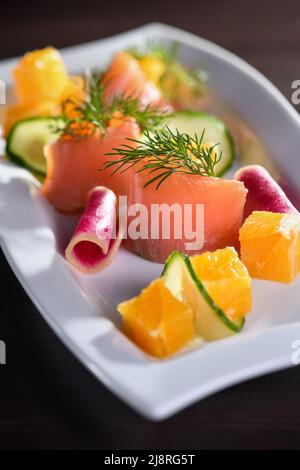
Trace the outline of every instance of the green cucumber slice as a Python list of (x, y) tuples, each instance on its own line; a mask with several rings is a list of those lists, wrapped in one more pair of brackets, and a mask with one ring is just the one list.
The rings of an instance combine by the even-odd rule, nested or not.
[(230, 320), (216, 304), (210, 296), (201, 281), (197, 276), (193, 268), (188, 256), (176, 251), (171, 254), (167, 260), (162, 274), (164, 278), (166, 286), (177, 299), (186, 302), (192, 309), (195, 313), (195, 318), (196, 330), (199, 336), (208, 341), (211, 341), (228, 337), (240, 332), (244, 324), (244, 319), (236, 322)]
[(53, 126), (57, 127), (59, 125), (63, 126), (63, 122), (60, 118), (50, 117), (31, 117), (19, 121), (12, 127), (7, 138), (6, 149), (6, 153), (9, 159), (15, 163), (43, 175), (46, 175), (46, 162), (43, 151), (45, 145), (53, 142), (58, 138), (57, 134), (53, 131)]
[(203, 143), (209, 143), (218, 144), (217, 149), (218, 153), (222, 150), (222, 157), (215, 167), (215, 172), (216, 176), (220, 177), (232, 166), (235, 156), (234, 141), (229, 131), (222, 121), (221, 121), (213, 115), (206, 113), (190, 111), (181, 111), (174, 114), (170, 120), (167, 126), (174, 132), (177, 128), (180, 133), (185, 133), (192, 136), (196, 134), (200, 136), (205, 128)]

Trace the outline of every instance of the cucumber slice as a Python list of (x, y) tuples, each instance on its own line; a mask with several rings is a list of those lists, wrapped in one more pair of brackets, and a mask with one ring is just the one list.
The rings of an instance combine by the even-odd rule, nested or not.
[(19, 121), (13, 126), (7, 138), (6, 149), (6, 153), (9, 159), (17, 164), (27, 168), (42, 175), (46, 175), (46, 162), (43, 151), (45, 145), (54, 142), (57, 138), (57, 134), (53, 132), (52, 126), (63, 125), (63, 121), (59, 118), (51, 117), (31, 117)]
[(166, 286), (178, 300), (185, 301), (192, 309), (195, 313), (195, 318), (196, 330), (199, 336), (208, 341), (211, 341), (228, 337), (240, 332), (244, 324), (244, 319), (236, 322), (229, 319), (224, 313), (215, 303), (206, 290), (200, 279), (197, 276), (190, 261), (189, 257), (176, 251), (171, 254), (167, 260), (162, 274), (164, 278)]
[(233, 163), (235, 154), (233, 138), (223, 122), (211, 114), (191, 111), (182, 111), (174, 114), (167, 126), (174, 132), (177, 128), (180, 133), (185, 133), (192, 136), (196, 134), (200, 136), (205, 128), (203, 143), (208, 143), (219, 144), (216, 149), (218, 152), (222, 151), (222, 157), (215, 167), (215, 174), (220, 177), (230, 168)]

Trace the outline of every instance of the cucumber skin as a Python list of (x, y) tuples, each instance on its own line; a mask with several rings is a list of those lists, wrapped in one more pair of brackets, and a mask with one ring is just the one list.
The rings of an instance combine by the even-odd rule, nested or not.
[(222, 170), (216, 177), (222, 177), (232, 166), (234, 162), (235, 158), (235, 143), (232, 135), (228, 128), (225, 125), (221, 120), (212, 114), (207, 113), (193, 110), (184, 110), (173, 113), (172, 117), (174, 117), (182, 115), (189, 116), (194, 118), (201, 117), (213, 122), (217, 121), (221, 122), (224, 126), (224, 132), (228, 140), (231, 151), (231, 158), (228, 162), (227, 164)]
[(225, 125), (225, 134), (229, 142), (230, 147), (231, 151), (231, 158), (226, 165), (219, 174), (218, 177), (222, 177), (232, 166), (235, 160), (236, 156), (236, 149), (234, 140), (232, 135), (229, 130)]
[(179, 256), (185, 264), (192, 279), (196, 285), (201, 294), (220, 319), (228, 328), (238, 334), (242, 329), (245, 323), (244, 317), (239, 323), (234, 323), (226, 316), (222, 310), (214, 301), (210, 296), (202, 283), (195, 273), (188, 255), (185, 254), (178, 251), (173, 251), (167, 259), (161, 276), (164, 276), (168, 269), (173, 259)]
[(23, 168), (27, 169), (40, 177), (45, 177), (46, 173), (37, 170), (33, 168), (29, 165), (24, 162), (20, 157), (10, 150), (11, 146), (11, 142), (14, 136), (14, 132), (18, 125), (22, 122), (30, 122), (43, 119), (59, 120), (62, 118), (58, 116), (34, 116), (26, 118), (16, 121), (12, 126), (6, 139), (6, 144), (5, 151), (6, 155), (10, 161)]

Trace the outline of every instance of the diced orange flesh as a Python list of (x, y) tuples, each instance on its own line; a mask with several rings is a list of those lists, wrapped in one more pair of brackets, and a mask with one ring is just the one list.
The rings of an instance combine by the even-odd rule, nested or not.
[(13, 71), (13, 75), (15, 82), (16, 95), (20, 102), (30, 102), (47, 100), (51, 100), (55, 101), (59, 100), (69, 84), (69, 78), (63, 61), (59, 51), (51, 47), (27, 53), (16, 66)]
[(195, 329), (193, 312), (186, 304), (176, 299), (165, 286), (162, 278), (153, 282), (136, 297), (126, 302), (119, 304), (118, 309), (124, 321), (125, 329), (126, 334), (140, 347), (148, 353), (156, 357), (161, 358), (169, 356), (182, 348), (191, 340), (195, 337)]
[(83, 77), (79, 76), (72, 76), (71, 78), (70, 76), (67, 86), (60, 97), (60, 102), (65, 102), (63, 101), (69, 100), (73, 102), (74, 103), (78, 103), (78, 104), (83, 101), (86, 97), (85, 85)]
[(241, 257), (248, 269), (251, 276), (255, 278), (280, 282), (289, 283), (294, 280), (300, 269), (300, 215), (296, 214), (283, 214), (261, 211), (255, 211), (247, 218), (240, 231)]
[(190, 258), (193, 267), (197, 275), (205, 287), (210, 296), (223, 311), (225, 315), (233, 320), (237, 320), (243, 318), (246, 314), (250, 312), (252, 303), (251, 298), (251, 279), (245, 266), (239, 258), (237, 253), (234, 248), (229, 247), (224, 249), (213, 252), (207, 252)]
[(109, 152), (112, 152), (114, 147), (119, 147), (123, 144), (127, 144), (127, 138), (140, 138), (140, 129), (134, 120), (130, 118), (125, 118), (121, 126), (108, 127), (104, 136), (102, 136), (96, 133), (88, 137), (75, 139), (75, 138), (64, 139), (63, 137), (45, 149), (45, 154), (47, 162), (47, 176), (41, 190), (53, 206), (57, 209), (64, 212), (70, 212), (84, 207), (89, 190), (95, 186), (102, 185), (111, 189), (118, 195), (127, 195), (130, 182), (130, 176), (133, 170), (129, 170), (124, 173), (118, 173), (118, 175), (110, 176), (114, 169), (108, 169), (104, 171), (99, 171), (103, 166), (106, 161), (120, 158), (104, 155)]
[(154, 83), (157, 85), (165, 72), (165, 65), (162, 60), (158, 58), (153, 55), (147, 55), (139, 60), (139, 62), (140, 66), (148, 80), (152, 81)]
[[(66, 70), (60, 52), (53, 48), (49, 47), (44, 49), (34, 51), (26, 54), (17, 65), (13, 71), (14, 82), (17, 99), (17, 103), (7, 107), (4, 114), (4, 131), (6, 136), (13, 124), (22, 119), (35, 116), (54, 116), (62, 113), (62, 103), (69, 99), (79, 104), (85, 97), (84, 83), (82, 77), (69, 77)], [(68, 112), (68, 116), (74, 109), (74, 103), (69, 105)]]

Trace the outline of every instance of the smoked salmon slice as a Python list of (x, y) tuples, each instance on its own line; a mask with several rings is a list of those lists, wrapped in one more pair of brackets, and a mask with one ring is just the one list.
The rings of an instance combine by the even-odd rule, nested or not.
[(85, 205), (88, 193), (94, 187), (98, 185), (106, 186), (114, 191), (117, 195), (127, 195), (130, 178), (130, 171), (118, 174), (117, 177), (111, 177), (112, 169), (100, 171), (99, 170), (107, 160), (118, 159), (118, 157), (109, 157), (104, 155), (112, 151), (113, 148), (127, 143), (127, 138), (137, 139), (140, 135), (140, 129), (134, 119), (130, 118), (125, 118), (120, 126), (109, 126), (103, 136), (96, 133), (88, 137), (76, 138), (61, 138), (51, 145), (46, 147), (45, 152), (47, 163), (47, 175), (41, 190), (51, 204), (58, 210), (64, 212), (71, 212), (83, 208)]
[[(147, 210), (143, 212), (141, 222), (145, 226), (146, 217), (149, 232), (133, 239), (130, 235), (130, 223), (137, 225), (134, 221), (135, 217), (128, 218), (128, 233), (126, 241), (126, 245), (129, 250), (151, 261), (163, 263), (174, 249), (192, 255), (207, 251), (212, 251), (229, 246), (238, 247), (238, 241), (239, 231), (242, 221), (247, 192), (244, 184), (238, 181), (207, 176), (191, 175), (180, 173), (175, 173), (156, 190), (155, 185), (144, 186), (147, 176), (143, 173), (135, 173), (132, 177), (128, 201), (128, 206), (135, 204), (145, 206)], [(168, 224), (170, 219), (170, 233), (164, 224)], [(147, 234), (149, 238), (141, 238)], [(156, 217), (159, 211), (160, 218)]]
[(112, 100), (116, 96), (132, 97), (138, 99), (143, 107), (151, 104), (155, 105), (159, 104), (162, 97), (159, 89), (150, 81), (146, 77), (138, 61), (128, 53), (124, 52), (118, 52), (115, 56), (104, 77), (103, 82), (105, 86), (105, 95), (108, 101)]

